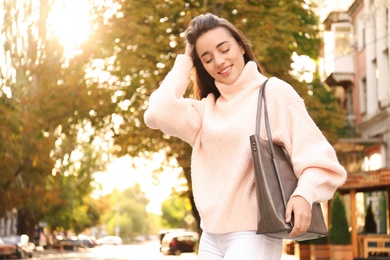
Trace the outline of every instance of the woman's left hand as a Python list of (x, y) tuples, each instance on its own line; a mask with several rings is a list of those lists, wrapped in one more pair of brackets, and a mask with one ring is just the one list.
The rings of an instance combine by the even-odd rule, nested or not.
[(191, 44), (187, 42), (186, 44), (185, 53), (187, 55), (191, 57), (192, 57), (192, 53), (194, 50), (193, 45), (191, 45)]
[(312, 214), (311, 213), (312, 210), (310, 205), (307, 200), (300, 196), (294, 196), (288, 201), (286, 208), (286, 215), (285, 215), (287, 223), (291, 221), (293, 213), (293, 222), (294, 226), (289, 236), (294, 237), (301, 235), (307, 231), (310, 227)]

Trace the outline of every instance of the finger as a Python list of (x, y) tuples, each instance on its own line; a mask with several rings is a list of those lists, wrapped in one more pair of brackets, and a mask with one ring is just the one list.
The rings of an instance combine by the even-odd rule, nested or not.
[(291, 221), (292, 213), (292, 205), (289, 201), (289, 204), (288, 202), (286, 206), (285, 219), (286, 223), (289, 223)]
[(299, 236), (303, 234), (307, 231), (307, 229), (300, 227), (300, 228), (295, 226), (294, 227), (291, 232), (290, 231), (289, 237), (291, 237), (291, 238)]
[(301, 233), (301, 232), (298, 228), (294, 226), (294, 227), (290, 233), (289, 236), (290, 237), (292, 238), (300, 235)]
[(185, 54), (189, 56), (191, 56), (193, 51), (193, 46), (189, 43), (187, 42), (185, 50)]
[(302, 232), (301, 220), (300, 219), (295, 217), (294, 221), (294, 225), (291, 232), (290, 233), (290, 237), (292, 237), (300, 235)]
[(302, 219), (301, 217), (301, 219), (297, 219), (293, 228), (291, 232), (290, 233), (290, 237), (293, 237), (301, 235), (305, 233), (310, 227), (310, 225), (311, 223), (305, 220), (304, 222)]

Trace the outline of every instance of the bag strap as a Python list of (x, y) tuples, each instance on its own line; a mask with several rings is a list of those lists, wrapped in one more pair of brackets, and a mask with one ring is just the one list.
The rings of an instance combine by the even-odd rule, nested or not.
[(267, 79), (260, 87), (258, 97), (257, 109), (256, 120), (256, 124), (255, 135), (259, 136), (260, 132), (261, 115), (262, 105), (263, 91), (269, 79)]
[(264, 100), (264, 108), (265, 124), (268, 142), (271, 150), (271, 154), (273, 158), (274, 150), (274, 149), (272, 141), (272, 136), (270, 128), (268, 113), (266, 104), (266, 100), (265, 91), (266, 85), (269, 79), (267, 79), (261, 86), (259, 91), (258, 104), (256, 118), (256, 126), (255, 133), (256, 135), (260, 135), (261, 114), (262, 108), (262, 100)]
[[(264, 100), (264, 108), (265, 124), (268, 142), (270, 149), (271, 157), (275, 165), (275, 156), (274, 158), (275, 151), (274, 146), (272, 140), (272, 136), (270, 128), (268, 113), (266, 103), (265, 88), (267, 83), (269, 79), (267, 79), (263, 84), (259, 91), (258, 104), (256, 118), (256, 132), (255, 134), (259, 136), (260, 134), (261, 115), (262, 105), (262, 100)], [(276, 175), (278, 182), (283, 201), (285, 202), (285, 206), (286, 206), (287, 200), (286, 196), (282, 187), (282, 182), (281, 178), (279, 174), (276, 174)]]

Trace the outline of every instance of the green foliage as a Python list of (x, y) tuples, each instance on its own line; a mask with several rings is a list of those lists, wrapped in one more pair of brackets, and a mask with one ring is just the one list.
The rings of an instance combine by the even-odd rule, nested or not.
[(333, 143), (337, 141), (340, 136), (340, 132), (344, 131), (347, 127), (345, 117), (345, 111), (340, 107), (339, 102), (333, 95), (331, 91), (325, 87), (325, 86), (320, 80), (317, 74), (313, 81), (308, 87), (308, 89), (312, 94), (307, 96), (305, 100), (306, 105), (310, 115), (316, 123), (330, 143)]
[(172, 197), (168, 199), (163, 202), (161, 207), (162, 211), (162, 224), (164, 228), (187, 228), (188, 224), (184, 220), (185, 216), (190, 213), (191, 208), (188, 204), (188, 199), (182, 196), (173, 195)]
[[(1, 47), (0, 52), (6, 54), (1, 62), (0, 71), (0, 164), (2, 171), (2, 178), (0, 178), (0, 191), (6, 191), (0, 203), (0, 215), (13, 208), (17, 209), (21, 217), (26, 216), (29, 222), (18, 226), (18, 232), (32, 236), (34, 224), (47, 218), (57, 226), (79, 229), (87, 223), (85, 216), (89, 210), (82, 205), (91, 192), (92, 173), (98, 169), (103, 170), (101, 149), (91, 148), (94, 139), (90, 136), (79, 139), (80, 129), (86, 128), (89, 130), (103, 120), (107, 115), (113, 113), (108, 109), (112, 94), (110, 89), (88, 87), (85, 78), (85, 66), (89, 61), (88, 52), (84, 51), (85, 56), (81, 55), (67, 63), (63, 54), (64, 49), (54, 37), (47, 38), (46, 22), (52, 1), (41, 1), (27, 2), (20, 0), (2, 1), (4, 20), (0, 33), (5, 42)], [(71, 154), (80, 147), (87, 150), (81, 150), (87, 155), (76, 161)], [(77, 208), (85, 214), (74, 213)], [(70, 185), (69, 180), (75, 183), (77, 187)], [(61, 219), (66, 222), (55, 223)], [(72, 220), (72, 216), (77, 216), (76, 220)], [(75, 194), (68, 192), (67, 187)], [(3, 89), (9, 89), (8, 94)], [(13, 17), (10, 13), (18, 14)]]
[(112, 193), (107, 195), (102, 198), (107, 206), (104, 212), (105, 212), (102, 218), (102, 224), (106, 231), (110, 235), (114, 235), (117, 227), (119, 227), (119, 235), (123, 238), (131, 242), (136, 235), (147, 235), (151, 233), (151, 227), (157, 223), (149, 223), (149, 220), (153, 219), (146, 210), (146, 207), (149, 202), (140, 186), (138, 184), (121, 192), (115, 189)]
[[(143, 114), (146, 107), (149, 94), (157, 87), (170, 69), (177, 54), (183, 53), (185, 45), (183, 37), (183, 33), (194, 16), (206, 12), (212, 12), (229, 20), (245, 33), (252, 43), (254, 51), (258, 59), (264, 66), (270, 75), (277, 76), (288, 81), (298, 88), (300, 93), (306, 94), (306, 86), (298, 83), (289, 73), (292, 52), (316, 58), (319, 48), (318, 20), (305, 1), (252, 1), (244, 2), (236, 0), (222, 1), (169, 1), (151, 0), (149, 1), (117, 1), (121, 6), (119, 14), (110, 18), (109, 22), (103, 23), (102, 12), (97, 12), (96, 21), (99, 25), (97, 30), (93, 37), (94, 49), (105, 50), (103, 58), (114, 57), (112, 66), (117, 69), (108, 71), (115, 77), (116, 81), (111, 86), (125, 94), (115, 98), (117, 103), (131, 101), (131, 109), (115, 108), (115, 112), (123, 117), (124, 121), (114, 137), (119, 149), (119, 155), (129, 154), (135, 156), (144, 152), (157, 151), (180, 141), (179, 139), (170, 140), (162, 134), (147, 128), (143, 123)], [(111, 64), (107, 64), (104, 70), (108, 70)]]
[[(45, 216), (43, 218), (53, 230), (59, 229), (64, 230), (72, 230), (77, 234), (92, 226), (96, 225), (99, 221), (100, 216), (98, 203), (89, 197), (93, 190), (91, 183), (93, 180), (92, 173), (99, 169), (96, 165), (97, 159), (100, 155), (99, 152), (94, 151), (90, 145), (85, 144), (79, 146), (85, 152), (83, 157), (72, 160), (70, 157), (67, 165), (59, 169), (55, 176), (48, 176), (46, 187), (51, 190), (56, 191), (53, 195), (53, 202), (46, 206)], [(79, 166), (74, 166), (79, 164)]]
[(345, 207), (339, 192), (336, 192), (333, 198), (331, 206), (331, 219), (329, 231), (329, 240), (330, 244), (339, 245), (345, 245), (350, 244), (351, 240), (351, 235), (349, 231), (349, 225), (347, 220)]

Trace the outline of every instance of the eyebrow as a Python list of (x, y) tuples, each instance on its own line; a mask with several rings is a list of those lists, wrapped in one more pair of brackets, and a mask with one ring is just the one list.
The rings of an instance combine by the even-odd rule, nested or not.
[[(217, 48), (226, 43), (228, 43), (228, 41), (224, 41), (218, 44), (217, 44), (216, 48), (217, 46)], [(207, 51), (203, 53), (200, 57), (201, 58), (210, 53)]]

